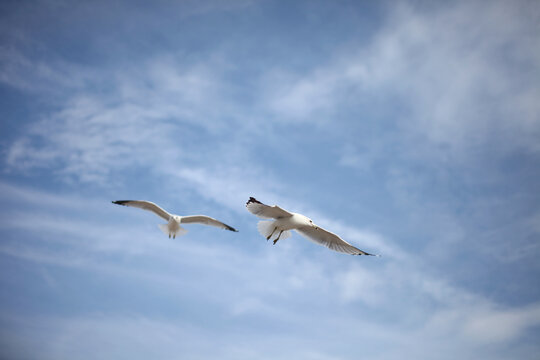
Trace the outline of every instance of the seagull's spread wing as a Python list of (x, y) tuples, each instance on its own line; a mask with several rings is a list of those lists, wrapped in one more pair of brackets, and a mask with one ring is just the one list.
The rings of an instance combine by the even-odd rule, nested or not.
[(246, 204), (247, 210), (261, 218), (273, 218), (275, 219), (289, 217), (293, 215), (293, 214), (277, 206), (278, 205), (270, 206), (264, 204), (252, 197), (251, 196)]
[(213, 218), (207, 216), (201, 215), (194, 215), (192, 216), (182, 216), (181, 219), (181, 223), (196, 223), (208, 225), (217, 227), (225, 229), (231, 231), (237, 232), (239, 231), (232, 227)]
[(148, 201), (132, 200), (118, 200), (111, 203), (127, 206), (134, 207), (146, 210), (153, 212), (157, 215), (166, 220), (169, 221), (171, 215), (166, 211), (157, 205), (153, 203)]
[(319, 227), (304, 226), (296, 229), (299, 233), (308, 239), (316, 243), (327, 247), (332, 250), (343, 253), (347, 254), (356, 255), (374, 255), (365, 252), (353, 246), (342, 239), (339, 236)]

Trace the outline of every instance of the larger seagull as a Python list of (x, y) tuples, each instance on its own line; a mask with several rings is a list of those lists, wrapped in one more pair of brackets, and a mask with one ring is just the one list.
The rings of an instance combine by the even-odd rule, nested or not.
[(186, 229), (180, 226), (180, 224), (187, 224), (194, 223), (208, 225), (221, 228), (227, 230), (237, 232), (238, 230), (213, 218), (203, 215), (181, 216), (169, 213), (154, 203), (148, 201), (136, 200), (119, 200), (111, 202), (115, 204), (139, 208), (145, 210), (151, 211), (168, 222), (167, 224), (158, 224), (159, 228), (170, 238), (176, 238), (176, 236), (181, 236), (188, 232)]
[(248, 211), (263, 219), (275, 219), (268, 221), (259, 221), (258, 226), (258, 231), (269, 241), (275, 234), (274, 246), (278, 240), (290, 237), (290, 230), (295, 230), (308, 239), (316, 243), (327, 247), (332, 250), (346, 254), (378, 256), (363, 251), (346, 242), (337, 235), (326, 230), (314, 224), (312, 220), (303, 215), (285, 210), (276, 205), (271, 206), (264, 204), (253, 197), (250, 197), (246, 204)]

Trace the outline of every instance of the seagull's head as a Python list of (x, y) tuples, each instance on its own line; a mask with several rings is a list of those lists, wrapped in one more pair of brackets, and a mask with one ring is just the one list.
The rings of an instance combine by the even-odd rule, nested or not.
[(319, 228), (316, 224), (314, 224), (312, 220), (308, 218), (309, 224), (310, 226), (316, 229), (320, 229)]
[(296, 213), (292, 213), (294, 214), (295, 223), (296, 222), (301, 226), (315, 226), (312, 220), (304, 215)]
[(181, 221), (181, 217), (177, 215), (173, 215), (172, 217), (176, 222), (180, 223)]

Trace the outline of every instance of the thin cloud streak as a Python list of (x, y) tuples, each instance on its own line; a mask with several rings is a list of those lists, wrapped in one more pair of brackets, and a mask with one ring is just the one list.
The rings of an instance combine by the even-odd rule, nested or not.
[[(0, 310), (1, 328), (13, 349), (37, 348), (44, 358), (83, 357), (99, 348), (103, 356), (146, 358), (176, 353), (192, 358), (352, 359), (361, 352), (372, 359), (396, 359), (406, 353), (415, 358), (533, 358), (540, 348), (530, 342), (540, 324), (536, 292), (516, 302), (498, 294), (501, 280), (491, 280), (501, 273), (478, 264), (502, 267), (501, 252), (516, 252), (506, 258), (508, 268), (533, 269), (538, 211), (526, 212), (496, 191), (522, 183), (502, 176), (494, 180), (478, 153), (490, 152), (490, 161), (501, 165), (508, 154), (524, 152), (533, 158), (538, 151), (537, 85), (512, 66), (517, 62), (533, 73), (538, 67), (538, 39), (532, 36), (528, 2), (513, 7), (503, 2), (487, 4), (462, 2), (426, 8), (405, 4), (386, 10), (386, 20), (364, 46), (340, 46), (333, 59), (311, 62), (300, 75), (289, 62), (261, 61), (259, 74), (233, 54), (229, 36), (214, 39), (209, 49), (192, 56), (168, 44), (130, 59), (120, 67), (102, 64), (63, 67), (63, 61), (48, 62), (15, 49), (3, 57), (0, 81), (47, 103), (47, 110), (34, 114), (6, 146), (3, 173), (12, 180), (0, 183), (0, 198), (10, 204), (2, 211), (0, 256), (14, 268), (24, 268), (28, 284), (13, 284), (6, 270), (3, 283), (17, 294), (37, 293), (41, 286), (48, 286), (40, 304), (50, 311), (33, 325), (29, 315), (9, 307)], [(244, 209), (250, 195), (304, 214), (364, 250), (381, 254), (382, 258), (342, 256), (312, 244), (297, 235), (273, 246), (256, 232), (256, 218)], [(240, 228), (240, 234), (227, 234), (199, 228), (174, 241), (162, 237), (151, 214), (126, 211), (109, 203), (120, 193), (184, 209), (211, 210)], [(78, 309), (66, 311), (59, 292), (86, 288)], [(398, 210), (380, 212), (381, 221), (362, 220), (358, 213), (387, 206)], [(490, 218), (478, 216), (508, 204), (517, 211)], [(515, 288), (519, 297), (533, 277), (503, 285)], [(196, 8), (188, 15), (222, 11), (216, 2), (214, 9)], [(480, 185), (499, 181), (506, 186), (487, 191)], [(33, 181), (35, 188), (14, 185), (19, 180)], [(509, 45), (513, 50), (500, 60), (496, 56)], [(256, 2), (239, 2), (241, 8), (261, 5)], [(53, 186), (31, 176), (44, 174)], [(477, 195), (459, 186), (474, 184)], [(472, 287), (463, 277), (479, 277)], [(522, 197), (533, 187), (525, 183)]]
[[(134, 261), (141, 256), (153, 258), (159, 263), (175, 263), (179, 273), (187, 273), (185, 266), (192, 267), (196, 265), (177, 261), (183, 258), (200, 258), (204, 254), (212, 260), (212, 270), (227, 275), (232, 279), (242, 279), (242, 286), (237, 288), (236, 301), (224, 302), (236, 305), (229, 308), (231, 316), (244, 318), (252, 314), (258, 317), (266, 309), (275, 312), (275, 318), (287, 318), (295, 328), (310, 321), (311, 313), (299, 309), (300, 304), (292, 305), (297, 312), (293, 315), (289, 313), (292, 309), (280, 306), (290, 301), (296, 292), (311, 293), (314, 298), (319, 298), (324, 294), (334, 294), (330, 302), (335, 298), (343, 305), (343, 311), (355, 311), (359, 303), (380, 310), (386, 307), (386, 312), (393, 308), (395, 299), (405, 299), (404, 293), (416, 292), (416, 298), (401, 304), (414, 312), (417, 307), (429, 305), (426, 322), (411, 325), (406, 316), (396, 314), (397, 326), (407, 333), (412, 329), (422, 330), (423, 326), (436, 336), (446, 336), (446, 332), (457, 331), (458, 337), (446, 340), (460, 343), (462, 335), (475, 344), (493, 340), (500, 342), (511, 342), (525, 330), (540, 323), (540, 319), (535, 320), (536, 306), (505, 310), (483, 298), (445, 284), (444, 280), (432, 278), (421, 271), (422, 264), (413, 265), (420, 260), (408, 261), (396, 259), (391, 263), (383, 263), (372, 269), (355, 261), (339, 265), (339, 259), (330, 263), (314, 262), (309, 258), (299, 262), (297, 256), (301, 247), (294, 238), (287, 247), (272, 247), (272, 253), (257, 259), (251, 254), (239, 252), (228, 245), (218, 245), (209, 253), (208, 244), (195, 244), (191, 242), (167, 243), (154, 242), (143, 251), (137, 252), (125, 251), (135, 239), (127, 239), (119, 246), (106, 249), (117, 254), (129, 255)], [(102, 252), (101, 244), (74, 242), (67, 253), (46, 251), (38, 247), (2, 246), (2, 254), (23, 259), (27, 261), (65, 267), (76, 267), (92, 273), (97, 272), (112, 275), (116, 278), (139, 279), (140, 285), (160, 283), (168, 284), (169, 292), (181, 284), (183, 289), (196, 291), (200, 284), (198, 280), (178, 279), (160, 270), (144, 269), (138, 270), (117, 264), (113, 258), (108, 260), (89, 255), (88, 251)], [(83, 226), (83, 232), (90, 239), (103, 238), (104, 242), (116, 243), (123, 236), (116, 232), (112, 233), (102, 226), (98, 228), (93, 224), (88, 224), (85, 231), (83, 223), (65, 228), (56, 221), (57, 228), (53, 231), (60, 234), (50, 239), (72, 238), (77, 227)], [(507, 317), (512, 320), (505, 332), (491, 333), (489, 323)], [(372, 321), (368, 316), (364, 322), (356, 320), (355, 324), (349, 324), (351, 334), (355, 334), (360, 326), (371, 326)], [(255, 279), (242, 272), (247, 268), (264, 277)], [(49, 230), (38, 222), (33, 225), (42, 231), (44, 238)], [(341, 311), (331, 311), (328, 316), (342, 318)], [(83, 249), (85, 256), (77, 258), (77, 253)], [(69, 201), (56, 201), (61, 207)], [(412, 335), (407, 335), (397, 341), (404, 341)], [(206, 300), (211, 304), (215, 301), (210, 297)], [(40, 214), (33, 214), (32, 218), (40, 217)], [(50, 222), (50, 229), (54, 228), (54, 222)], [(140, 239), (154, 237), (150, 234)], [(330, 265), (338, 265), (335, 270)], [(87, 232), (94, 228), (94, 233)], [(140, 231), (132, 227), (132, 231)]]

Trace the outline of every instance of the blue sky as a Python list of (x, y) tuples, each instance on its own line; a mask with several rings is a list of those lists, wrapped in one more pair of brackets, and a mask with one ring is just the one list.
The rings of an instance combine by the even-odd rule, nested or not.
[[(60, 1), (5, 1), (0, 4), (0, 200), (0, 350), (5, 359), (357, 359), (472, 359), (538, 359), (540, 331), (540, 101), (540, 6), (534, 1), (381, 2), (240, 0), (236, 1), (74, 2)], [(272, 247), (256, 232), (257, 219), (243, 206), (250, 196), (301, 213), (365, 251), (384, 255), (380, 258), (346, 256), (315, 245), (296, 234)], [(111, 205), (115, 199), (151, 199), (175, 214), (208, 214), (241, 230), (235, 233), (191, 225), (186, 236), (173, 240), (164, 237), (156, 225), (162, 220), (147, 212)]]

